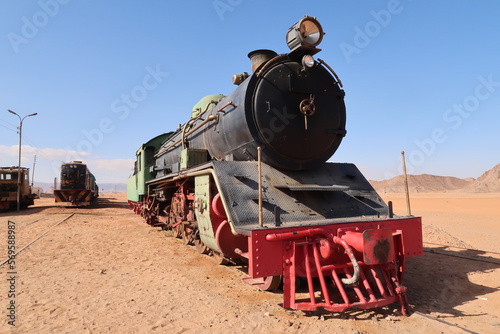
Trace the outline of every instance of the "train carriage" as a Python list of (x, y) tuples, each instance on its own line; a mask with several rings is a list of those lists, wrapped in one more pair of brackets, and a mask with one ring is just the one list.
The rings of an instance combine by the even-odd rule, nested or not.
[[(315, 18), (306, 16), (288, 30), (286, 37), (290, 52), (281, 55), (269, 50), (257, 50), (250, 53), (252, 74), (244, 73), (233, 76), (233, 81), (238, 87), (227, 96), (211, 95), (200, 100), (193, 108), (190, 119), (175, 132), (165, 137), (153, 156), (154, 162), (146, 172), (155, 174), (148, 180), (144, 179), (144, 192), (133, 207), (151, 224), (160, 225), (173, 230), (175, 236), (196, 247), (199, 252), (215, 256), (220, 263), (241, 262), (248, 264), (248, 278), (244, 280), (265, 290), (273, 290), (283, 283), (284, 307), (305, 310), (323, 309), (338, 312), (351, 308), (367, 309), (400, 302), (402, 314), (407, 314), (406, 288), (402, 284), (406, 258), (423, 255), (421, 217), (397, 217), (376, 192), (354, 164), (327, 162), (337, 149), (346, 134), (346, 113), (342, 83), (331, 67), (322, 60), (314, 57), (321, 50), (317, 48), (323, 37), (322, 27)], [(137, 191), (139, 183), (129, 179), (129, 192)], [(302, 291), (297, 290), (297, 281), (304, 281), (306, 288)]]

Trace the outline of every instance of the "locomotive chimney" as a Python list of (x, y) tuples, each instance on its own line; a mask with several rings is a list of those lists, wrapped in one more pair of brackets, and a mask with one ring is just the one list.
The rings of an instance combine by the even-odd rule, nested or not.
[(258, 49), (260, 50), (255, 50), (249, 53), (248, 56), (249, 57), (251, 61), (252, 71), (254, 73), (260, 65), (269, 60), (277, 56), (277, 53), (271, 50), (263, 49)]

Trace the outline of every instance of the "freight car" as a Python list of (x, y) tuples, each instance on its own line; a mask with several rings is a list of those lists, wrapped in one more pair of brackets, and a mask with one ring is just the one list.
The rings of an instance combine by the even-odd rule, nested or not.
[(55, 203), (59, 206), (87, 206), (93, 203), (98, 197), (99, 193), (99, 189), (94, 176), (89, 170), (86, 164), (82, 163), (82, 161), (73, 161), (68, 163), (63, 163), (61, 166), (60, 189), (54, 190)]
[[(290, 52), (281, 55), (269, 50), (251, 51), (252, 74), (243, 73), (233, 76), (233, 81), (238, 87), (227, 96), (211, 95), (200, 100), (193, 108), (190, 119), (176, 131), (145, 145), (156, 151), (152, 159), (141, 160), (144, 144), (138, 152), (136, 173), (155, 173), (137, 196), (139, 183), (130, 180), (128, 192), (131, 205), (149, 224), (165, 226), (186, 243), (194, 245), (199, 252), (213, 254), (220, 263), (241, 262), (248, 264), (248, 278), (244, 280), (265, 290), (272, 290), (283, 284), (284, 307), (305, 310), (323, 309), (338, 312), (351, 308), (369, 309), (399, 302), (403, 314), (407, 313), (408, 305), (402, 281), (407, 257), (423, 255), (421, 217), (397, 217), (376, 192), (354, 164), (327, 162), (337, 149), (346, 133), (346, 115), (343, 86), (334, 70), (321, 59), (314, 59), (324, 34), (320, 23), (313, 17), (305, 16), (288, 30), (286, 37)], [(304, 282), (303, 288), (298, 290), (298, 281)]]
[(17, 205), (18, 173), (21, 172), (20, 195), (20, 208), (24, 209), (31, 205), (33, 205), (35, 196), (32, 192), (29, 183), (29, 168), (7, 167), (0, 167), (0, 210), (6, 210), (15, 209)]

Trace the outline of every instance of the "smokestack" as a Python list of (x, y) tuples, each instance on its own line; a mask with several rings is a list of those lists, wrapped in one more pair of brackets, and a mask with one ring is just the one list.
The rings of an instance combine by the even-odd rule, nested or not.
[(255, 50), (249, 53), (248, 56), (251, 60), (252, 72), (255, 73), (255, 72), (260, 65), (278, 55), (277, 53), (271, 50), (263, 49), (258, 49), (260, 50)]

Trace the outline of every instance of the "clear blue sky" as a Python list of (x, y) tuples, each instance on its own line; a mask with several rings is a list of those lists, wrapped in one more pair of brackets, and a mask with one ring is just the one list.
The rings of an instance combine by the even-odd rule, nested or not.
[(192, 106), (202, 97), (209, 94), (229, 94), (232, 90), (231, 75), (251, 70), (247, 53), (255, 49), (267, 48), (282, 53), (288, 52), (284, 36), (288, 28), (306, 14), (317, 17), (326, 32), (318, 56), (333, 67), (345, 84), (347, 113), (347, 135), (332, 160), (356, 163), (369, 179), (384, 179), (400, 173), (401, 150), (406, 151), (409, 173), (476, 177), (500, 162), (500, 2), (496, 1), (453, 0), (433, 1), (267, 1), (261, 0), (125, 1), (40, 0), (36, 1), (0, 1), (0, 165), (17, 165), (18, 118), (5, 110), (9, 108), (22, 116), (36, 112), (37, 116), (26, 118), (23, 124), (23, 166), (31, 167), (37, 155), (35, 181), (51, 182), (58, 175), (60, 163), (79, 157), (90, 165), (99, 182), (125, 182), (131, 171), (136, 149), (150, 138), (173, 129), (188, 119)]

